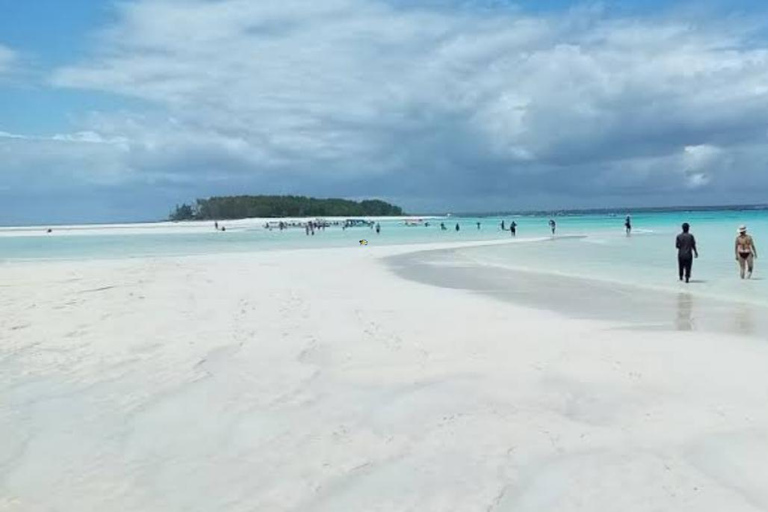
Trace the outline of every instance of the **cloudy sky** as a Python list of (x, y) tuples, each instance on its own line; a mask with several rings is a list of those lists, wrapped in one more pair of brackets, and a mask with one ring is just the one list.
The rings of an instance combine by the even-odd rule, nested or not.
[(654, 0), (597, 3), (560, 0), (110, 0), (0, 0), (0, 224), (158, 219), (166, 216), (174, 203), (220, 194), (291, 193), (391, 200), (414, 212), (469, 211), (660, 205), (768, 203), (768, 10), (759, 3), (741, 0), (686, 3)]

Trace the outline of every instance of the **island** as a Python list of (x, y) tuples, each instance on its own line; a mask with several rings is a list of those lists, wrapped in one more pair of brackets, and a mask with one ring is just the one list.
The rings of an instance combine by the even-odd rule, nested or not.
[(243, 196), (223, 196), (197, 200), (192, 204), (178, 204), (168, 218), (173, 221), (194, 220), (218, 220), (252, 218), (314, 217), (400, 216), (405, 215), (401, 207), (376, 199), (357, 201), (335, 198), (318, 198), (299, 196), (241, 195)]

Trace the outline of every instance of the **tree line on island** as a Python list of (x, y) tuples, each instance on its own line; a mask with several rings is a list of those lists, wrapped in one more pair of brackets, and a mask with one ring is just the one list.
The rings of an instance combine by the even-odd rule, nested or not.
[(212, 197), (205, 199), (197, 199), (195, 203), (177, 205), (169, 217), (172, 221), (195, 220), (221, 220), (259, 217), (264, 218), (295, 217), (345, 217), (368, 216), (403, 216), (402, 208), (377, 199), (358, 201), (332, 198), (323, 199), (301, 196), (245, 196)]

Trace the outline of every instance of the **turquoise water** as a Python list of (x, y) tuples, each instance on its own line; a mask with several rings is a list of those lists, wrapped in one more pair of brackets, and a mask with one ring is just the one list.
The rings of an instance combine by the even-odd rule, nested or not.
[[(431, 221), (431, 226), (406, 227), (402, 221), (388, 220), (380, 222), (382, 229), (380, 234), (366, 227), (343, 229), (339, 227), (331, 227), (317, 231), (314, 236), (307, 236), (302, 228), (291, 228), (281, 232), (276, 229), (271, 231), (258, 227), (229, 227), (226, 232), (217, 232), (212, 229), (199, 232), (165, 230), (161, 233), (151, 233), (156, 229), (148, 229), (149, 233), (135, 234), (94, 234), (84, 230), (69, 230), (56, 227), (51, 235), (43, 234), (45, 230), (40, 228), (34, 237), (22, 232), (15, 236), (13, 231), (0, 229), (0, 261), (19, 260), (112, 258), (206, 254), (311, 248), (358, 246), (361, 239), (369, 240), (369, 245), (391, 245), (457, 241), (495, 240), (509, 237), (509, 233), (502, 233), (499, 228), (500, 219), (461, 218), (457, 219)], [(445, 231), (440, 230), (440, 222), (445, 222), (449, 229)], [(457, 221), (462, 229), (458, 232), (454, 231)], [(481, 230), (476, 227), (477, 221), (481, 222)]]
[[(754, 238), (759, 255), (764, 240), (768, 240), (768, 211), (718, 211), (714, 212), (677, 212), (644, 214), (633, 216), (635, 230), (631, 236), (626, 236), (621, 225), (621, 219), (609, 218), (589, 217), (559, 221), (558, 236), (546, 243), (524, 244), (471, 248), (460, 251), (461, 256), (478, 263), (503, 267), (629, 284), (673, 291), (683, 290), (722, 299), (732, 299), (768, 305), (768, 280), (763, 279), (762, 260), (758, 258), (753, 281), (741, 281), (734, 253), (736, 230), (740, 224), (746, 224)], [(683, 221), (691, 223), (691, 231), (696, 237), (701, 258), (694, 261), (692, 281), (689, 285), (678, 283), (675, 238)]]
[[(463, 249), (461, 255), (477, 263), (663, 288), (678, 287), (674, 239), (683, 220), (689, 222), (698, 241), (701, 258), (695, 261), (692, 287), (701, 293), (732, 297), (755, 302), (764, 302), (768, 296), (768, 281), (761, 280), (762, 260), (757, 260), (756, 279), (747, 284), (739, 281), (733, 251), (733, 243), (738, 225), (747, 223), (760, 251), (763, 240), (768, 240), (768, 210), (745, 211), (663, 212), (633, 214), (634, 233), (628, 237), (623, 232), (624, 215), (590, 214), (557, 216), (558, 235), (552, 240), (547, 224), (548, 216), (508, 216), (503, 218), (507, 224), (513, 219), (518, 223), (518, 240), (532, 242)], [(502, 217), (454, 217), (430, 220), (431, 226), (406, 227), (401, 220), (381, 221), (382, 231), (379, 235), (367, 228), (328, 228), (308, 237), (301, 228), (268, 231), (258, 227), (232, 227), (225, 233), (213, 231), (190, 232), (171, 228), (162, 233), (120, 234), (118, 229), (104, 235), (56, 228), (51, 235), (23, 236), (8, 230), (0, 230), (0, 261), (114, 258), (250, 252), (285, 249), (357, 246), (360, 239), (366, 238), (371, 246), (442, 242), (510, 239), (510, 234), (499, 229)], [(448, 231), (440, 230), (440, 222), (445, 222)], [(456, 223), (461, 224), (460, 232), (453, 230)]]

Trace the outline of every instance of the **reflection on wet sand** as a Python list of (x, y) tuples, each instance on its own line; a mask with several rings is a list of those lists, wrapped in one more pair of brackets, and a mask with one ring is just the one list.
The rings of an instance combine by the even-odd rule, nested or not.
[(757, 333), (755, 324), (753, 306), (742, 304), (737, 304), (734, 309), (733, 320), (734, 331), (744, 335), (753, 335)]
[(695, 330), (693, 318), (694, 298), (692, 294), (688, 293), (679, 293), (677, 297), (677, 305), (676, 328), (681, 331), (690, 331)]

